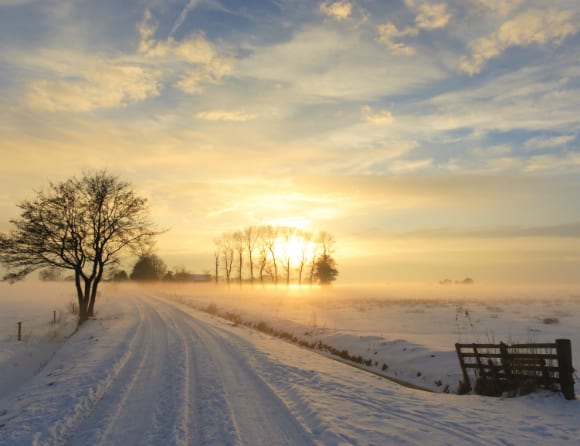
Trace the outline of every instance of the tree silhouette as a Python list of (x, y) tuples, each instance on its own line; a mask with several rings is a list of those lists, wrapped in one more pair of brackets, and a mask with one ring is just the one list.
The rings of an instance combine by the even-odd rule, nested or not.
[(131, 280), (142, 281), (152, 281), (159, 280), (164, 277), (167, 271), (167, 267), (164, 261), (157, 255), (151, 253), (147, 253), (141, 255), (135, 264), (132, 272), (130, 276)]
[(336, 263), (334, 259), (328, 254), (322, 254), (318, 259), (315, 264), (315, 269), (314, 276), (318, 281), (322, 285), (327, 285), (336, 280), (336, 276), (338, 275), (338, 271), (336, 268)]
[(215, 248), (214, 257), (215, 281), (219, 282), (219, 273), (223, 273), (226, 282), (230, 283), (233, 268), (237, 270), (237, 279), (241, 284), (244, 280), (253, 283), (257, 277), (263, 285), (267, 280), (277, 286), (283, 279), (287, 286), (293, 281), (301, 285), (305, 282), (312, 284), (319, 280), (315, 275), (317, 263), (322, 256), (331, 257), (335, 248), (335, 240), (332, 235), (324, 231), (319, 233), (315, 237), (312, 233), (292, 227), (264, 225), (265, 226), (250, 226), (240, 231), (227, 232), (214, 239)]
[(73, 177), (60, 183), (50, 183), (47, 190), (38, 192), (34, 200), (21, 202), (18, 206), (21, 210), (20, 219), (10, 220), (15, 229), (6, 234), (0, 234), (0, 261), (9, 269), (5, 278), (11, 281), (19, 280), (36, 270), (51, 267), (72, 270), (79, 304), (79, 325), (93, 315), (98, 286), (101, 281), (106, 266), (117, 264), (122, 251), (129, 248), (136, 249), (147, 246), (160, 231), (155, 230), (149, 220), (147, 200), (136, 195), (130, 185), (105, 171), (98, 171), (91, 174), (85, 174), (79, 179)]

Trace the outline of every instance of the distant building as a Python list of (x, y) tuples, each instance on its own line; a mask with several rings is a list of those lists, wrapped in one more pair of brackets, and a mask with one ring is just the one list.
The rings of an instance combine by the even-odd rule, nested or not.
[(189, 274), (188, 281), (195, 282), (211, 282), (212, 278), (211, 274)]

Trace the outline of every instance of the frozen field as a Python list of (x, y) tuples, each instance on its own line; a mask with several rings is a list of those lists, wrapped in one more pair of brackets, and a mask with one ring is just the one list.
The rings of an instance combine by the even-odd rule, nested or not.
[(214, 286), (192, 288), (179, 286), (161, 288), (158, 293), (174, 300), (200, 308), (238, 314), (245, 321), (256, 323), (264, 321), (307, 341), (321, 340), (325, 343), (373, 361), (371, 369), (438, 392), (446, 388), (453, 393), (457, 388), (461, 375), (454, 347), (454, 343), (499, 343), (552, 342), (558, 338), (572, 339), (573, 357), (580, 358), (580, 292), (570, 288), (535, 289), (523, 287), (490, 287), (435, 284), (431, 285), (353, 286), (337, 286), (325, 289), (240, 287), (236, 285), (216, 291)]
[[(0, 445), (59, 444), (223, 444), (408, 445), (431, 444), (521, 445), (528, 444), (564, 445), (580, 443), (579, 408), (577, 401), (567, 401), (558, 393), (542, 392), (518, 398), (492, 398), (454, 395), (460, 374), (454, 347), (454, 342), (521, 341), (552, 341), (557, 338), (571, 338), (574, 358), (579, 358), (580, 297), (572, 290), (483, 289), (477, 286), (335, 287), (326, 289), (216, 288), (212, 285), (141, 287), (105, 285), (97, 304), (98, 316), (73, 335), (74, 319), (68, 310), (73, 299), (71, 284), (44, 284), (24, 283), (11, 286), (0, 283)], [(246, 327), (243, 322), (263, 323), (307, 341), (318, 340), (373, 360), (370, 369), (437, 392), (431, 393), (404, 387)], [(23, 341), (15, 340), (18, 320), (23, 322)], [(224, 313), (237, 324), (215, 316)], [(57, 323), (53, 324), (53, 311), (57, 309)]]

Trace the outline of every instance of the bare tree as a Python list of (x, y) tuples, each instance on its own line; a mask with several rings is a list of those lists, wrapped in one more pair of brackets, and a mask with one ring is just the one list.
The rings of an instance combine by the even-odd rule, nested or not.
[(253, 255), (256, 249), (258, 238), (259, 233), (257, 228), (253, 226), (249, 226), (243, 230), (243, 239), (244, 245), (248, 255), (248, 262), (250, 273), (250, 281), (253, 285), (254, 281), (254, 260)]
[(258, 244), (257, 242), (258, 250), (258, 261), (260, 282), (263, 284), (264, 282), (264, 277), (267, 271), (269, 252), (268, 248), (265, 242), (265, 227), (262, 226), (258, 228)]
[[(314, 240), (313, 234), (296, 228), (265, 225), (267, 226), (250, 226), (240, 231), (225, 233), (214, 241), (216, 248), (214, 255), (216, 263), (216, 278), (217, 276), (219, 258), (223, 257), (225, 265), (226, 280), (230, 280), (232, 265), (236, 264), (239, 283), (246, 279), (253, 283), (258, 276), (262, 285), (267, 279), (277, 285), (283, 271), (285, 281), (288, 286), (295, 279), (300, 286), (307, 279), (312, 285), (316, 279), (317, 263), (322, 256), (330, 257), (335, 249), (335, 238), (327, 232), (320, 232)], [(246, 270), (244, 265), (249, 266)]]
[(276, 244), (276, 240), (278, 237), (278, 228), (269, 225), (264, 227), (263, 238), (263, 242), (267, 250), (270, 254), (273, 270), (273, 280), (276, 285), (278, 282), (278, 276), (277, 255), (275, 251)]
[(214, 244), (215, 242), (216, 247), (214, 251), (214, 256), (215, 278), (215, 283), (217, 284), (219, 280), (219, 272), (220, 260), (220, 256), (222, 252), (222, 247), (221, 240), (219, 239), (214, 239)]
[(36, 270), (51, 267), (73, 270), (79, 306), (79, 325), (93, 315), (98, 286), (101, 281), (105, 267), (118, 261), (119, 254), (125, 249), (145, 246), (159, 233), (149, 220), (147, 200), (136, 195), (130, 185), (105, 171), (99, 171), (91, 174), (84, 174), (80, 179), (72, 178), (60, 183), (50, 183), (47, 190), (39, 192), (34, 200), (21, 202), (18, 206), (21, 210), (20, 219), (10, 220), (15, 229), (6, 234), (0, 234), (0, 260), (8, 269), (7, 279), (12, 281), (21, 279)]
[(301, 286), (304, 269), (309, 259), (312, 254), (312, 233), (304, 231), (300, 231), (299, 236), (300, 243), (298, 263), (297, 267), (298, 281), (298, 285)]
[(224, 271), (227, 283), (229, 284), (230, 282), (231, 275), (233, 263), (234, 253), (232, 234), (227, 234), (223, 236), (222, 242), (222, 246), (221, 244), (223, 254), (224, 262)]
[(278, 254), (281, 256), (282, 266), (284, 271), (286, 275), (286, 285), (289, 286), (290, 282), (291, 273), (292, 265), (292, 258), (294, 253), (290, 251), (295, 247), (290, 245), (294, 242), (295, 232), (295, 228), (284, 227), (280, 227), (278, 233), (279, 233), (278, 238), (281, 247)]
[(313, 284), (315, 280), (316, 267), (316, 263), (321, 251), (321, 247), (318, 243), (314, 243), (312, 247), (312, 251), (308, 263), (308, 280), (310, 285), (314, 285)]
[(232, 238), (234, 250), (237, 255), (238, 265), (238, 281), (241, 285), (243, 276), (243, 263), (244, 243), (244, 239), (242, 231), (235, 231)]
[(336, 242), (334, 236), (324, 231), (322, 231), (318, 234), (317, 243), (320, 247), (322, 257), (323, 256), (329, 256), (333, 254), (335, 250), (335, 244)]

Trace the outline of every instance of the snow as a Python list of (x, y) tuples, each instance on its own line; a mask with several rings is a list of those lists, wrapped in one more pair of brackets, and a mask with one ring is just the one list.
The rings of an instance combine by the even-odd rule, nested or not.
[[(454, 342), (572, 339), (573, 356), (580, 359), (580, 296), (569, 289), (490, 289), (478, 286), (334, 287), (325, 289), (217, 288), (211, 285), (168, 286), (145, 288), (104, 284), (97, 303), (97, 317), (75, 332), (74, 316), (67, 310), (74, 297), (71, 284), (0, 284), (0, 445), (106, 445), (115, 444), (238, 445), (351, 445), (539, 444), (556, 445), (580, 443), (579, 408), (577, 401), (567, 401), (559, 394), (544, 391), (518, 398), (494, 398), (454, 394), (460, 374), (454, 347)], [(432, 393), (404, 387), (379, 376), (329, 358), (327, 352), (313, 351), (245, 326), (260, 322), (308, 342), (317, 341), (373, 360), (369, 369), (429, 389)], [(24, 341), (16, 341), (16, 324), (23, 321)], [(228, 313), (237, 323), (215, 315)], [(58, 311), (57, 324), (52, 323), (54, 309)]]

